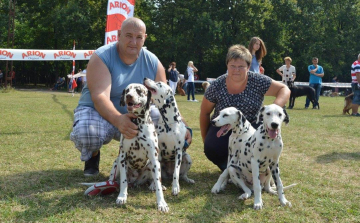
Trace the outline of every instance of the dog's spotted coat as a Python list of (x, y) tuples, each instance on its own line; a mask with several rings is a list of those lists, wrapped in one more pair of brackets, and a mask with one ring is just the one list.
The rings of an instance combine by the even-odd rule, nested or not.
[(191, 166), (192, 162), (190, 155), (186, 153), (185, 149), (183, 148), (185, 141), (186, 127), (181, 118), (175, 98), (171, 89), (167, 84), (160, 82), (155, 82), (149, 79), (144, 79), (144, 85), (151, 91), (153, 102), (160, 112), (162, 118), (159, 121), (156, 131), (158, 135), (160, 152), (159, 161), (161, 162), (162, 170), (162, 175), (164, 178), (168, 178), (172, 177), (173, 180), (172, 185), (172, 194), (177, 195), (180, 191), (179, 177), (189, 183), (194, 183), (194, 180), (188, 178), (187, 174)]
[[(224, 109), (221, 111), (219, 116), (212, 120), (212, 124), (223, 127), (219, 130), (218, 137), (226, 134), (229, 130), (233, 131), (229, 139), (229, 160), (227, 169), (221, 175), (219, 179), (212, 189), (212, 193), (218, 193), (225, 186), (228, 174), (237, 186), (242, 188), (244, 192), (239, 198), (244, 200), (250, 197), (252, 193), (250, 189), (254, 189), (254, 210), (262, 209), (263, 205), (261, 194), (262, 187), (266, 191), (272, 194), (278, 194), (279, 199), (281, 204), (291, 206), (290, 202), (286, 200), (283, 190), (284, 190), (280, 177), (279, 166), (279, 159), (283, 146), (281, 135), (281, 126), (282, 122), (288, 123), (289, 119), (287, 114), (284, 109), (274, 104), (263, 107), (260, 111), (257, 122), (264, 121), (256, 131), (245, 118), (240, 111), (233, 107)], [(274, 180), (277, 188), (277, 192), (270, 187), (271, 176)]]
[[(128, 176), (132, 177), (138, 181), (136, 183), (140, 184), (149, 178), (150, 172), (155, 185), (158, 210), (162, 212), (168, 212), (169, 209), (167, 204), (164, 199), (161, 182), (161, 173), (160, 164), (158, 160), (159, 153), (157, 137), (154, 125), (152, 121), (149, 113), (151, 94), (146, 87), (140, 84), (130, 84), (123, 92), (120, 102), (122, 106), (127, 105), (127, 109), (129, 113), (134, 113), (138, 117), (132, 121), (138, 125), (138, 135), (131, 139), (127, 139), (121, 135), (120, 142), (120, 147), (118, 161), (116, 168), (119, 168), (120, 180), (120, 192), (116, 201), (117, 204), (125, 204), (127, 199)], [(135, 173), (128, 169), (140, 170), (140, 175), (130, 175)], [(116, 173), (112, 172), (110, 179), (115, 178)]]

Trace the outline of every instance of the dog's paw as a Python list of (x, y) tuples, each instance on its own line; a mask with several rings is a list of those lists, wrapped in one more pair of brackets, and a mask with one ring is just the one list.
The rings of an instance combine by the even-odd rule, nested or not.
[(279, 199), (282, 206), (287, 206), (292, 207), (291, 201), (290, 203), (286, 198), (282, 198), (284, 199)]
[(123, 196), (118, 196), (116, 202), (117, 205), (121, 205), (126, 204), (127, 198), (126, 196), (121, 197)]
[(238, 199), (245, 200), (247, 200), (251, 195), (252, 194), (244, 193), (238, 197)]
[(180, 186), (176, 186), (172, 188), (172, 195), (177, 196), (180, 192)]
[(184, 178), (182, 179), (188, 183), (193, 184), (196, 182), (194, 180), (186, 177), (187, 178)]
[(164, 201), (162, 201), (158, 203), (158, 211), (166, 213), (169, 211), (169, 208), (166, 202)]
[(215, 184), (211, 190), (212, 193), (216, 194), (220, 192), (221, 191), (221, 187), (219, 187), (216, 185)]
[(154, 182), (152, 182), (148, 188), (149, 188), (149, 190), (154, 192), (155, 190), (156, 192), (156, 187)]
[(263, 207), (263, 203), (261, 199), (260, 202), (254, 203), (253, 209), (254, 208), (256, 210), (261, 210)]

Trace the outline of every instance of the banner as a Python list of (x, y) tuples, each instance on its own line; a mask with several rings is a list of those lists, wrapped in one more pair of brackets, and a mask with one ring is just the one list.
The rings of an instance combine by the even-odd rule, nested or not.
[(105, 45), (112, 43), (117, 41), (117, 35), (118, 31), (121, 27), (123, 21), (129, 17), (133, 17), (135, 2), (135, 0), (109, 0), (108, 2), (107, 13), (107, 21), (105, 35)]
[(44, 61), (65, 60), (89, 60), (91, 56), (96, 50), (42, 50), (20, 49), (0, 49), (0, 60), (25, 61), (23, 60), (30, 61)]

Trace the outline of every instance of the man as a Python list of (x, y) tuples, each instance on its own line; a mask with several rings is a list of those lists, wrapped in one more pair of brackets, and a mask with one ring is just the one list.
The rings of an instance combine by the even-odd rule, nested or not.
[[(166, 82), (165, 70), (162, 64), (154, 54), (143, 48), (144, 43), (147, 36), (146, 31), (146, 27), (143, 21), (137, 18), (129, 18), (124, 21), (121, 28), (118, 32), (118, 42), (98, 48), (92, 56), (87, 67), (87, 84), (84, 88), (77, 107), (74, 112), (74, 119), (73, 130), (70, 136), (76, 147), (81, 153), (81, 160), (85, 161), (84, 176), (96, 176), (99, 172), (100, 148), (105, 144), (109, 143), (112, 139), (120, 140), (120, 134), (129, 139), (135, 137), (138, 132), (137, 126), (131, 120), (136, 115), (127, 113), (126, 106), (120, 107), (120, 98), (123, 90), (131, 83), (143, 83), (143, 79), (146, 77), (156, 81), (161, 81)], [(189, 130), (186, 135), (186, 140), (191, 144), (191, 136)]]
[[(318, 65), (318, 58), (314, 57), (313, 56), (312, 61), (313, 64), (308, 66), (308, 70), (310, 74), (309, 85), (309, 86), (314, 88), (315, 90), (316, 96), (316, 100), (319, 101), (320, 94), (321, 90), (322, 82), (322, 78), (324, 75), (324, 71), (322, 66)], [(309, 107), (310, 101), (307, 97), (305, 107), (307, 109)], [(316, 108), (315, 106), (314, 109)]]
[(283, 84), (288, 85), (288, 81), (294, 81), (296, 77), (296, 70), (294, 66), (292, 64), (291, 66), (292, 59), (289, 57), (284, 57), (285, 65), (283, 65), (275, 71), (281, 76), (282, 76), (282, 80)]
[(351, 76), (352, 80), (351, 87), (352, 85), (352, 90), (354, 94), (352, 102), (352, 116), (358, 116), (359, 118), (360, 114), (358, 112), (358, 108), (360, 104), (360, 87), (359, 83), (360, 77), (360, 53), (358, 56), (358, 59), (352, 64), (351, 69)]
[(176, 94), (176, 90), (178, 79), (179, 73), (177, 69), (176, 68), (176, 64), (177, 63), (173, 62), (169, 65), (168, 71), (169, 75), (169, 84), (171, 88), (173, 91), (174, 95)]

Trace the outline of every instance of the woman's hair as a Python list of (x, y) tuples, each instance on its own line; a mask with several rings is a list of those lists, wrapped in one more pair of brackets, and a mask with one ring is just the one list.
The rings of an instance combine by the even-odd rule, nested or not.
[(249, 49), (250, 53), (252, 53), (253, 47), (256, 42), (256, 41), (260, 41), (260, 46), (259, 50), (256, 51), (255, 54), (257, 60), (260, 61), (267, 53), (267, 52), (264, 42), (258, 37), (252, 37), (250, 41), (248, 49)]
[(171, 62), (170, 65), (172, 65), (176, 66), (176, 62)]
[(292, 61), (291, 57), (285, 57), (284, 60), (289, 60), (291, 63)]
[(249, 66), (251, 65), (252, 57), (251, 53), (249, 51), (245, 46), (238, 44), (231, 46), (228, 50), (228, 52), (226, 58), (226, 65), (228, 65), (229, 61), (233, 60), (240, 59), (244, 60), (247, 64)]
[(193, 65), (193, 61), (189, 61), (188, 63), (188, 67), (192, 65)]

